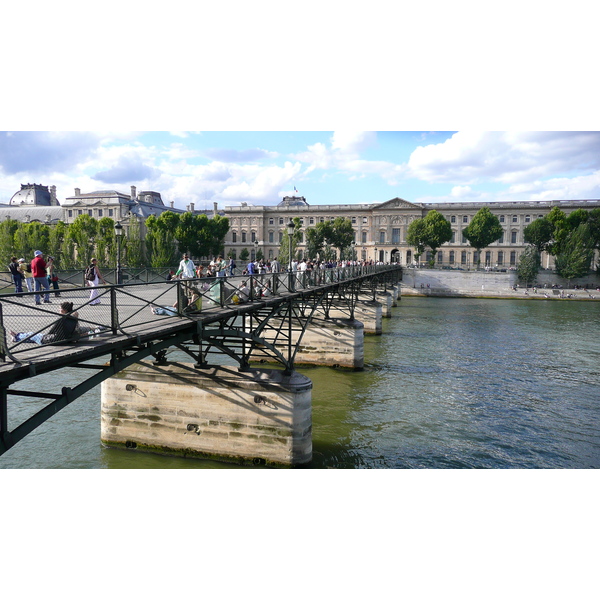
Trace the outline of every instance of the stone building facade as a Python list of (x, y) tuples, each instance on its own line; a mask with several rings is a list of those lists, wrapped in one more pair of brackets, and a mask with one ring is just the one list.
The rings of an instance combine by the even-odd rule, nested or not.
[[(276, 258), (288, 221), (299, 216), (303, 229), (302, 239), (297, 249), (303, 256), (306, 251), (304, 231), (320, 222), (329, 221), (341, 216), (351, 219), (354, 230), (355, 249), (358, 260), (372, 260), (410, 265), (415, 264), (414, 249), (406, 242), (407, 228), (413, 220), (424, 217), (431, 210), (438, 210), (451, 224), (454, 238), (439, 249), (436, 258), (437, 266), (468, 269), (477, 263), (477, 254), (461, 233), (481, 207), (487, 206), (499, 219), (504, 231), (502, 238), (481, 252), (481, 265), (501, 269), (515, 267), (526, 246), (522, 232), (532, 221), (548, 214), (555, 205), (568, 214), (578, 208), (590, 209), (600, 207), (600, 200), (443, 203), (412, 203), (398, 197), (379, 204), (309, 205), (304, 197), (286, 197), (277, 206), (254, 206), (245, 204), (225, 207), (225, 213), (230, 221), (230, 230), (225, 240), (225, 254), (231, 253), (236, 259), (245, 247), (252, 258), (260, 248), (265, 259)], [(542, 266), (552, 268), (552, 257), (544, 253)], [(419, 259), (424, 263), (431, 258), (429, 251)]]

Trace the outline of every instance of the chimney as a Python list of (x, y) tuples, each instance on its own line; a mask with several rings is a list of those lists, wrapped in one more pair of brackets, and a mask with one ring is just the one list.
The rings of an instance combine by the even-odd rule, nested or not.
[(174, 201), (170, 201), (170, 207), (171, 209), (174, 208)]
[(217, 210), (218, 204), (219, 203), (215, 202), (213, 204), (213, 215), (216, 216), (217, 214)]
[(80, 188), (75, 188), (75, 196), (80, 196)]
[(53, 185), (50, 188), (50, 199), (51, 197), (50, 204), (54, 206), (59, 204), (58, 203), (56, 195), (56, 187), (57, 186)]
[(190, 203), (190, 212), (194, 212), (195, 205), (194, 203)]
[(136, 199), (136, 188), (135, 186), (131, 186), (131, 199), (134, 200)]

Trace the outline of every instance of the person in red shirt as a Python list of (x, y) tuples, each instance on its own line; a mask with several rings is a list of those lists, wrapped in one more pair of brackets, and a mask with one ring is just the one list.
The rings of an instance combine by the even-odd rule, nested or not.
[(51, 303), (49, 297), (48, 291), (50, 287), (47, 276), (46, 267), (46, 263), (43, 257), (43, 253), (37, 249), (34, 253), (34, 258), (31, 263), (32, 274), (35, 284), (35, 301), (37, 305), (41, 304), (39, 292), (43, 286), (46, 291), (44, 303)]

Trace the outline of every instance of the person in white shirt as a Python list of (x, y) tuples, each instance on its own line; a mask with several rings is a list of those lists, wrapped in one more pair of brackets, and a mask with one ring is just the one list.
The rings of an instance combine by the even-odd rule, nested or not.
[(183, 255), (183, 258), (176, 273), (176, 276), (180, 276), (181, 279), (193, 279), (195, 276), (195, 269), (194, 262), (189, 259), (189, 255), (187, 253)]

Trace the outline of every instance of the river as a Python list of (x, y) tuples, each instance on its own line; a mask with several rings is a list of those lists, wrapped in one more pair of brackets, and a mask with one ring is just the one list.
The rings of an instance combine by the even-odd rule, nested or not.
[[(313, 469), (357, 469), (587, 469), (600, 467), (600, 342), (600, 302), (464, 299), (403, 297), (389, 320), (384, 318), (384, 335), (365, 337), (365, 371), (353, 372), (323, 368), (299, 369), (313, 380)], [(0, 458), (1, 469), (155, 469), (240, 468), (213, 461), (176, 458), (105, 448), (100, 444), (100, 391), (98, 387), (66, 407)], [(78, 369), (64, 370), (21, 386), (31, 390), (45, 382), (45, 391), (75, 384), (82, 376)], [(9, 397), (11, 426), (43, 404), (39, 399)]]

